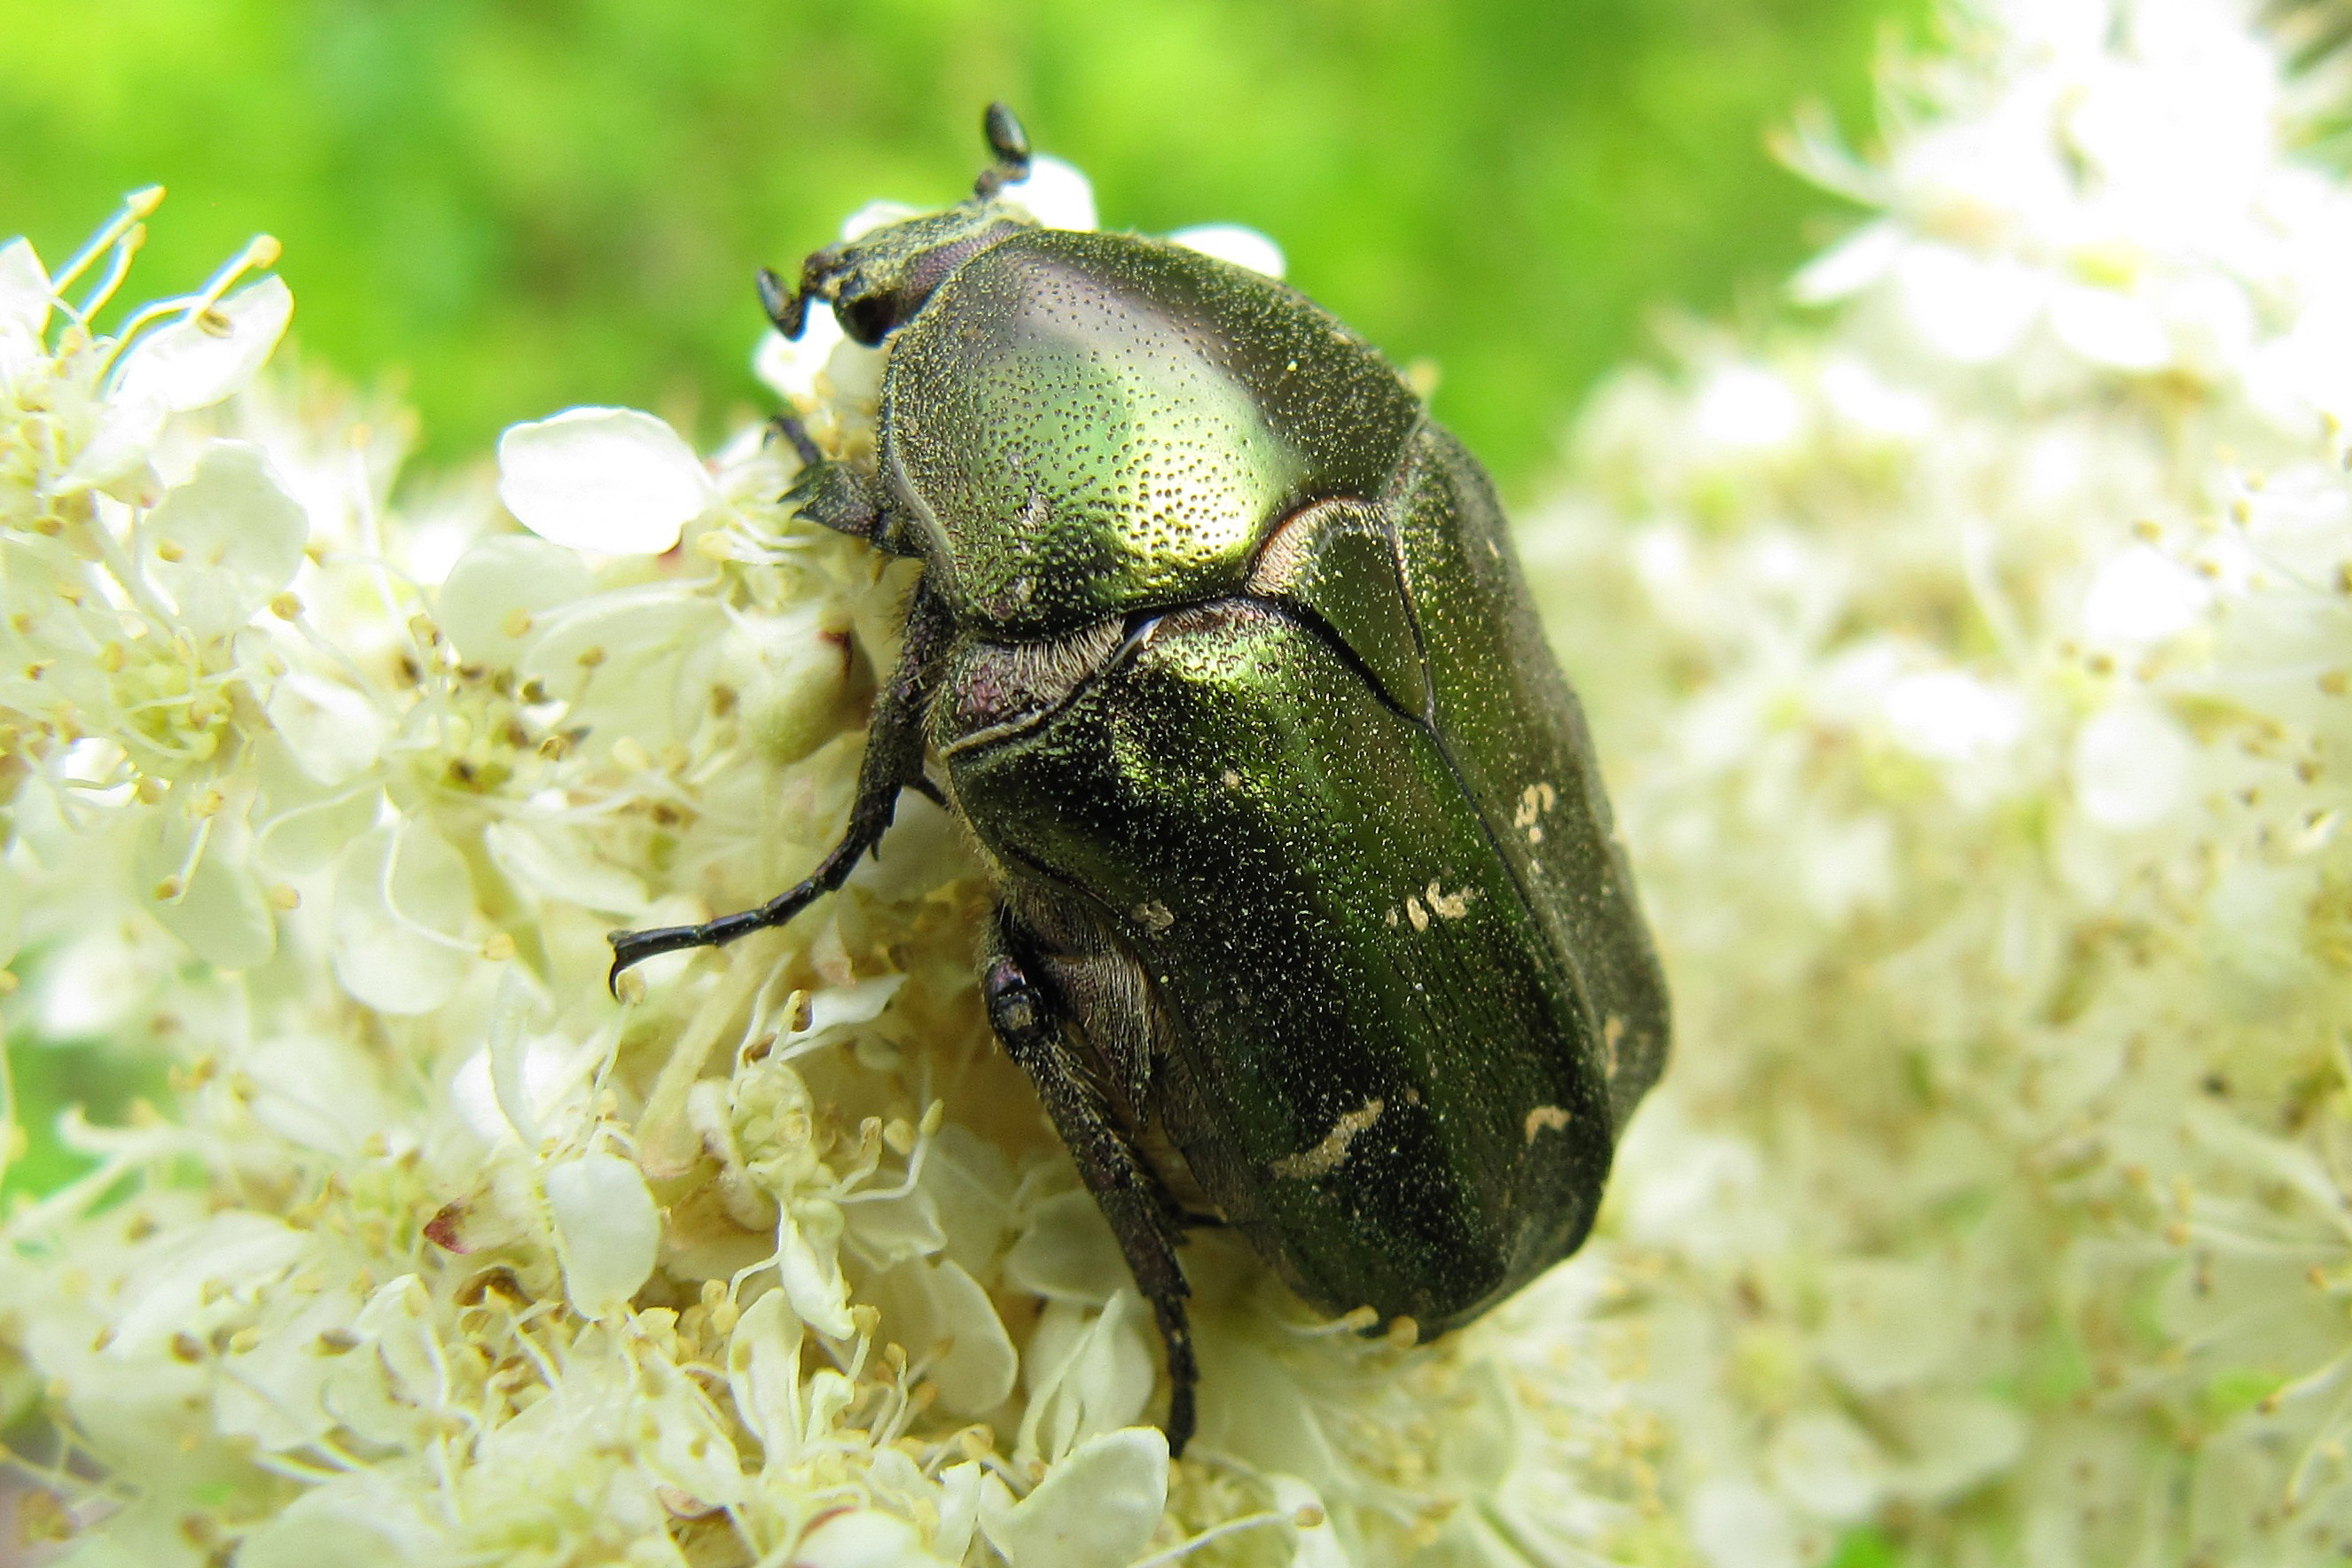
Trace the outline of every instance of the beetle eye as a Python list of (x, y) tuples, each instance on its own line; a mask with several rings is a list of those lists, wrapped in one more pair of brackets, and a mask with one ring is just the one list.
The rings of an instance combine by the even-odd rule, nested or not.
[(878, 345), (882, 339), (897, 323), (889, 297), (886, 295), (866, 295), (842, 299), (836, 303), (836, 315), (845, 334), (857, 342), (869, 347)]

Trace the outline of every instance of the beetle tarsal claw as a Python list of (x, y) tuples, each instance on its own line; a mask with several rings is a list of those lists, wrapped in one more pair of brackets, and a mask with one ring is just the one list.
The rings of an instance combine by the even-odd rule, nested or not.
[(618, 930), (608, 933), (608, 940), (614, 949), (614, 959), (608, 973), (608, 990), (616, 1001), (620, 998), (619, 983), (624, 973), (638, 964), (670, 952), (712, 944), (717, 939), (709, 934), (709, 927), (702, 925), (637, 930)]

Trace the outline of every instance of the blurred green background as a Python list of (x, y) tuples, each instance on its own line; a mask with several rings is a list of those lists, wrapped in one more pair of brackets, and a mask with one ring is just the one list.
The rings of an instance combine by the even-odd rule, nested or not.
[(1437, 405), (1513, 493), (1526, 495), (1592, 378), (1642, 343), (1646, 312), (1665, 302), (1717, 314), (1784, 276), (1836, 207), (1772, 162), (1764, 137), (1805, 101), (1826, 102), (1852, 135), (1869, 126), (1868, 68), (1885, 30), (1921, 27), (1920, 0), (890, 0), (736, 6), (593, 0), (0, 0), (0, 235), (22, 231), (58, 261), (135, 184), (172, 187), (132, 291), (141, 298), (194, 283), (257, 228), (281, 236), (305, 353), (352, 379), (391, 382), (422, 413), (430, 458), (470, 459), (508, 423), (589, 401), (650, 406), (709, 435), (760, 398), (746, 364), (759, 320), (748, 281), (756, 262), (792, 264), (866, 200), (952, 201), (978, 168), (980, 107), (1002, 96), (1024, 114), (1035, 142), (1091, 173), (1107, 225), (1159, 229), (1219, 220), (1261, 226), (1286, 248), (1295, 281), (1403, 361), (1429, 357), (1444, 373)]

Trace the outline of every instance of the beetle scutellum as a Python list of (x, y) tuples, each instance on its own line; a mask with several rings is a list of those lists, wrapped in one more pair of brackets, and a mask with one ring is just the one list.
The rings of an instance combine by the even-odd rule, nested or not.
[(806, 465), (787, 498), (808, 518), (922, 561), (898, 665), (877, 701), (847, 832), (807, 880), (761, 907), (691, 926), (615, 934), (614, 975), (647, 957), (780, 925), (842, 881), (885, 833), (902, 788), (940, 794), (968, 826), (1001, 894), (982, 967), (990, 1021), (1031, 1081), (1113, 1228), (1168, 1347), (1171, 1452), (1192, 1433), (1195, 1369), (1178, 1253), (1192, 1201), (1209, 1204), (1313, 1307), (1427, 1336), (1472, 1319), (1580, 1245), (1591, 1223), (1619, 1130), (1664, 1061), (1668, 1004), (1575, 699), (1541, 639), (1488, 479), (1370, 345), (1298, 293), (1253, 272), (1141, 235), (1042, 229), (999, 193), (1029, 172), (1025, 134), (1000, 104), (984, 120), (993, 160), (968, 202), (811, 255), (793, 290), (763, 271), (761, 300), (780, 331), (797, 338), (811, 300), (829, 304), (849, 337), (887, 351), (872, 464), (828, 460), (790, 417), (778, 422)]

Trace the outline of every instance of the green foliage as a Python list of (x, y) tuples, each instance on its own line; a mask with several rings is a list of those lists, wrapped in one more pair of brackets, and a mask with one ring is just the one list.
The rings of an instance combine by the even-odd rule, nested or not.
[(1877, 1529), (1868, 1524), (1854, 1528), (1843, 1537), (1824, 1568), (1900, 1568), (1901, 1558), (1894, 1544)]
[(957, 197), (978, 162), (977, 111), (991, 96), (1014, 102), (1039, 144), (1089, 171), (1108, 224), (1156, 229), (1223, 219), (1260, 225), (1285, 245), (1296, 280), (1402, 360), (1432, 356), (1446, 374), (1438, 406), (1510, 484), (1537, 471), (1582, 388), (1642, 340), (1644, 309), (1666, 301), (1719, 312), (1743, 283), (1769, 285), (1806, 249), (1806, 217), (1831, 205), (1770, 162), (1763, 138), (1803, 100), (1823, 99), (1858, 126), (1878, 26), (1919, 13), (1918, 0), (1309, 0), (1279, 7), (1215, 0), (1106, 6), (1069, 0), (871, 0), (866, 5), (703, 7), (616, 0), (415, 0), (397, 5), (309, 0), (0, 0), (11, 60), (0, 87), (0, 225), (62, 256), (128, 187), (160, 180), (174, 190), (142, 275), (158, 287), (189, 282), (257, 227), (280, 235), (309, 350), (344, 375), (404, 374), (436, 456), (476, 455), (504, 423), (591, 400), (656, 407), (710, 433), (760, 393), (744, 368), (758, 320), (747, 280), (755, 262), (792, 262), (877, 191), (928, 204)]

